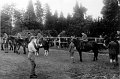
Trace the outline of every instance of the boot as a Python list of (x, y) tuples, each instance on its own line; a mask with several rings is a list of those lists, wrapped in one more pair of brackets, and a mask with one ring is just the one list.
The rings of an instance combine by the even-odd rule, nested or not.
[(35, 74), (31, 75), (30, 74), (30, 78), (35, 78), (39, 77)]

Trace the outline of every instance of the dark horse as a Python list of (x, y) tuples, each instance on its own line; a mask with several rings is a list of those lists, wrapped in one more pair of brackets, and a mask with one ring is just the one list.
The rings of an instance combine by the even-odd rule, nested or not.
[(7, 40), (10, 46), (10, 49), (14, 50), (14, 54), (15, 53), (21, 54), (17, 52), (19, 51), (18, 50), (20, 49), (20, 46), (22, 46), (24, 51), (24, 54), (26, 54), (26, 48), (28, 43), (28, 39), (27, 38), (21, 39), (19, 39), (13, 36), (9, 36)]
[[(8, 38), (2, 42), (1, 46), (1, 50), (6, 50), (7, 48), (7, 51), (9, 46), (10, 46), (10, 50), (14, 50), (15, 48), (14, 49), (15, 45), (14, 37), (10, 36), (8, 36)], [(6, 41), (6, 42), (5, 43), (5, 41)]]
[(39, 44), (42, 44), (34, 47), (36, 48), (38, 53), (39, 53), (39, 49), (42, 48), (45, 50), (45, 56), (47, 56), (49, 51), (49, 40), (43, 39), (45, 40), (39, 40)]
[(98, 58), (98, 44), (94, 41), (88, 41), (84, 46), (83, 48), (83, 41), (78, 39), (73, 39), (73, 42), (78, 52), (79, 52), (80, 60), (82, 63), (82, 52), (87, 52), (92, 50), (94, 52), (94, 56), (93, 61), (94, 61), (98, 60), (97, 56)]

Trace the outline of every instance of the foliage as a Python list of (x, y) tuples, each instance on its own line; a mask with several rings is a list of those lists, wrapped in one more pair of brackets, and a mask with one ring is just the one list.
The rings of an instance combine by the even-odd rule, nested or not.
[(43, 10), (41, 4), (39, 0), (37, 0), (36, 4), (35, 2), (36, 7), (35, 12), (36, 10), (36, 16), (37, 22), (39, 22), (42, 26), (43, 20), (42, 21), (43, 14)]
[(12, 23), (12, 11), (14, 10), (14, 6), (16, 5), (12, 4), (9, 4), (11, 5), (5, 4), (7, 5), (3, 6), (3, 9), (1, 11), (1, 17), (0, 15), (1, 19), (1, 33), (3, 34), (5, 31), (7, 34), (11, 34), (12, 26), (11, 21)]
[(29, 29), (38, 29), (39, 24), (37, 23), (36, 19), (36, 15), (35, 14), (33, 5), (32, 0), (30, 0), (28, 5), (27, 10), (25, 13), (24, 18), (24, 23), (25, 21), (24, 26), (25, 26)]
[(105, 5), (102, 10), (101, 13), (103, 14), (103, 18), (104, 28), (106, 31), (107, 32), (111, 32), (112, 30), (112, 32), (117, 30), (118, 25), (116, 20), (116, 16), (117, 16), (119, 10), (118, 1), (116, 0), (104, 0), (104, 5)]
[[(6, 5), (3, 8), (1, 12), (1, 29), (2, 33), (5, 32), (6, 32), (9, 34), (16, 34), (17, 32), (21, 32), (24, 30), (33, 30), (31, 31), (35, 36), (39, 32), (43, 33), (43, 35), (48, 36), (57, 36), (64, 31), (66, 36), (73, 36), (73, 35), (77, 36), (81, 36), (81, 33), (84, 32), (89, 36), (98, 36), (103, 34), (103, 31), (105, 34), (109, 34), (111, 32), (118, 30), (120, 30), (120, 6), (118, 6), (118, 0), (104, 0), (104, 6), (101, 12), (103, 15), (102, 19), (98, 17), (97, 19), (93, 20), (92, 16), (85, 16), (87, 9), (76, 1), (76, 3), (73, 9), (73, 15), (68, 14), (66, 19), (61, 11), (60, 16), (58, 16), (58, 12), (56, 10), (54, 14), (52, 14), (50, 7), (48, 4), (45, 4), (45, 10), (41, 5), (41, 4), (39, 0), (36, 0), (35, 6), (34, 4), (33, 6), (32, 0), (29, 0), (28, 6), (26, 11), (17, 9), (15, 5), (14, 4)], [(15, 27), (12, 27), (14, 23)]]

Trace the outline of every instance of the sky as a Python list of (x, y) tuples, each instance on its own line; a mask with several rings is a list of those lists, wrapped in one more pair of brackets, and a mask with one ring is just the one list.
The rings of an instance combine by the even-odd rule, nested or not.
[[(77, 1), (78, 1), (80, 5), (80, 2), (83, 6), (87, 8), (87, 13), (85, 14), (90, 15), (94, 16), (93, 17), (93, 18), (97, 18), (99, 15), (101, 17), (102, 16), (100, 12), (101, 12), (101, 10), (104, 5), (103, 4), (103, 0), (41, 0), (40, 1), (43, 7), (45, 3), (48, 3), (51, 9), (51, 12), (54, 13), (56, 9), (57, 10), (59, 15), (61, 11), (62, 11), (65, 17), (66, 17), (68, 13), (72, 14), (73, 12), (73, 7), (75, 6), (76, 2)], [(17, 6), (16, 7), (20, 9), (26, 9), (26, 8), (28, 4), (28, 0), (0, 0), (0, 8), (6, 3), (10, 4), (12, 2), (16, 4)], [(35, 1), (37, 0), (33, 0), (33, 3), (37, 2)]]

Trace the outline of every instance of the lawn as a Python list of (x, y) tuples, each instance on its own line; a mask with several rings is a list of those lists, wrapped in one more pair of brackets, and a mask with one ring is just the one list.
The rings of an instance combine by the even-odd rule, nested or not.
[[(36, 79), (110, 79), (116, 76), (118, 79), (120, 79), (120, 77), (118, 78), (118, 77), (120, 74), (120, 66), (116, 67), (113, 67), (113, 65), (109, 63), (109, 57), (107, 55), (103, 55), (99, 54), (99, 60), (94, 62), (92, 61), (93, 57), (93, 54), (89, 53), (83, 53), (83, 62), (79, 62), (79, 56), (77, 52), (76, 52), (74, 56), (75, 58), (75, 63), (71, 63), (68, 50), (63, 49), (65, 50), (58, 49), (60, 50), (55, 49), (51, 48), (48, 57), (44, 56), (44, 50), (42, 49), (40, 49), (40, 53), (39, 56), (36, 56), (36, 62), (37, 66), (36, 68), (36, 72), (38, 76), (38, 78)], [(11, 51), (8, 53), (4, 53), (3, 51), (1, 52), (0, 53), (0, 79), (29, 79), (30, 68), (30, 64), (28, 60), (27, 59), (27, 55), (23, 55), (23, 54), (18, 55), (14, 53)], [(21, 53), (24, 51), (20, 50)], [(119, 62), (120, 64), (120, 60), (119, 58)]]

